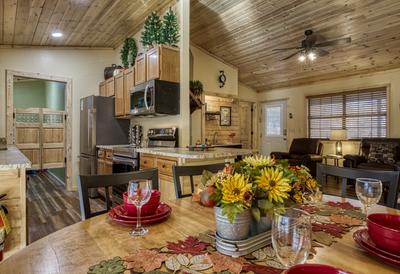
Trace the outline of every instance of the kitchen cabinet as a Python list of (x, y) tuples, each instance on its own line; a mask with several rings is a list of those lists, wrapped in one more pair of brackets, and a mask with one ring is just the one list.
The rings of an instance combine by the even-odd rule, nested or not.
[(124, 89), (124, 75), (122, 72), (114, 77), (114, 83), (115, 103), (115, 116), (121, 116), (125, 115), (124, 100), (125, 102)]
[(107, 79), (106, 82), (106, 96), (110, 97), (115, 95), (114, 84), (114, 77)]
[(130, 93), (134, 87), (135, 83), (135, 67), (133, 67), (129, 69), (124, 71), (124, 115), (128, 115), (130, 112), (131, 105), (130, 104)]
[(160, 45), (149, 50), (146, 54), (146, 81), (156, 79), (178, 83), (180, 78), (180, 56), (179, 48), (164, 45)]
[(113, 173), (112, 166), (113, 166), (112, 157), (113, 155), (112, 150), (104, 149), (99, 149), (97, 155), (98, 159), (97, 160), (97, 174), (100, 175), (112, 174)]
[(99, 95), (102, 96), (107, 96), (106, 89), (106, 83), (107, 82), (103, 81), (101, 83), (100, 81), (99, 88)]
[(147, 81), (146, 76), (146, 54), (141, 54), (143, 55), (138, 56), (135, 61), (135, 68), (134, 75), (135, 85), (138, 85), (143, 83)]

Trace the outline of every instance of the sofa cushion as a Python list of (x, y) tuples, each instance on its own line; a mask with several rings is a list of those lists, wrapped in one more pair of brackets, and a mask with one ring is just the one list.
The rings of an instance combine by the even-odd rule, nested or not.
[(396, 169), (397, 168), (393, 165), (391, 165), (380, 163), (373, 163), (370, 162), (366, 163), (362, 163), (357, 166), (357, 168), (363, 169), (374, 170), (380, 170), (395, 171)]
[(290, 154), (318, 154), (318, 147), (320, 142), (319, 139), (305, 138), (295, 138), (293, 140), (289, 150)]
[(371, 143), (368, 158), (368, 163), (381, 163), (391, 165), (395, 164), (395, 155), (396, 151), (395, 150), (397, 145), (393, 143)]

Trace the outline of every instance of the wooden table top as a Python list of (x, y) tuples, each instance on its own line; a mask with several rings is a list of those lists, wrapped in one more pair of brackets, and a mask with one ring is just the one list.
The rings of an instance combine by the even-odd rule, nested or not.
[[(109, 259), (115, 256), (125, 256), (129, 253), (139, 248), (149, 248), (162, 246), (167, 241), (174, 241), (184, 238), (189, 235), (195, 235), (215, 227), (213, 208), (206, 208), (187, 199), (167, 202), (172, 208), (172, 214), (167, 221), (149, 227), (150, 231), (148, 235), (142, 238), (134, 238), (128, 235), (131, 228), (123, 226), (113, 222), (104, 214), (85, 221), (80, 222), (53, 233), (37, 241), (0, 263), (0, 273), (38, 273), (42, 274), (49, 273), (86, 273), (89, 266), (95, 264), (104, 259)], [(317, 255), (311, 262), (332, 265), (354, 273), (374, 274), (399, 273), (399, 269), (388, 265), (362, 251), (352, 239), (352, 233), (348, 233), (330, 247), (317, 248)], [(400, 213), (400, 211), (381, 206), (374, 206), (370, 212), (377, 212)], [(343, 201), (349, 201), (354, 205), (360, 206), (358, 201), (329, 196), (324, 196), (324, 200)]]

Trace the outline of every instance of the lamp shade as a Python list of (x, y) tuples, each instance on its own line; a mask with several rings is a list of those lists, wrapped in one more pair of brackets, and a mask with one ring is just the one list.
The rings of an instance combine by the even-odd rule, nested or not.
[(331, 130), (330, 135), (330, 140), (337, 141), (343, 140), (347, 140), (347, 130), (343, 129), (334, 129), (336, 130)]

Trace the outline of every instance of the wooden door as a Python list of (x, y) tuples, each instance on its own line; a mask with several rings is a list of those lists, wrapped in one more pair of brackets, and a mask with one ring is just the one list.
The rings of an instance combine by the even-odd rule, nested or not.
[(14, 114), (15, 136), (15, 144), (21, 151), (32, 163), (31, 169), (36, 170), (41, 168), (41, 144), (40, 140), (41, 138), (40, 134), (41, 124), (41, 109), (37, 108), (30, 108), (28, 109), (15, 109)]
[(106, 82), (104, 81), (100, 83), (99, 86), (99, 95), (102, 96), (107, 96), (106, 87)]
[(135, 73), (135, 68), (133, 67), (129, 69), (124, 71), (124, 115), (128, 115), (130, 112), (130, 107), (131, 109), (130, 102), (130, 93), (134, 87), (135, 83), (135, 77), (134, 79)]
[(43, 109), (42, 122), (42, 169), (53, 168), (58, 168), (65, 167), (65, 111), (58, 111), (47, 109)]
[(115, 95), (114, 84), (114, 77), (111, 78), (106, 81), (106, 96), (110, 97)]
[(114, 77), (115, 102), (115, 116), (122, 116), (125, 114), (124, 107), (124, 77), (123, 73), (121, 73)]
[(240, 111), (240, 142), (244, 148), (250, 149), (253, 148), (252, 142), (253, 130), (253, 126), (252, 103), (250, 102), (240, 101), (239, 105)]
[(143, 55), (138, 56), (135, 61), (135, 71), (134, 69), (135, 75), (135, 85), (138, 85), (143, 83), (146, 82), (146, 54), (141, 54)]
[(147, 52), (146, 55), (146, 74), (147, 80), (157, 79), (160, 78), (160, 49), (159, 47), (155, 47)]

